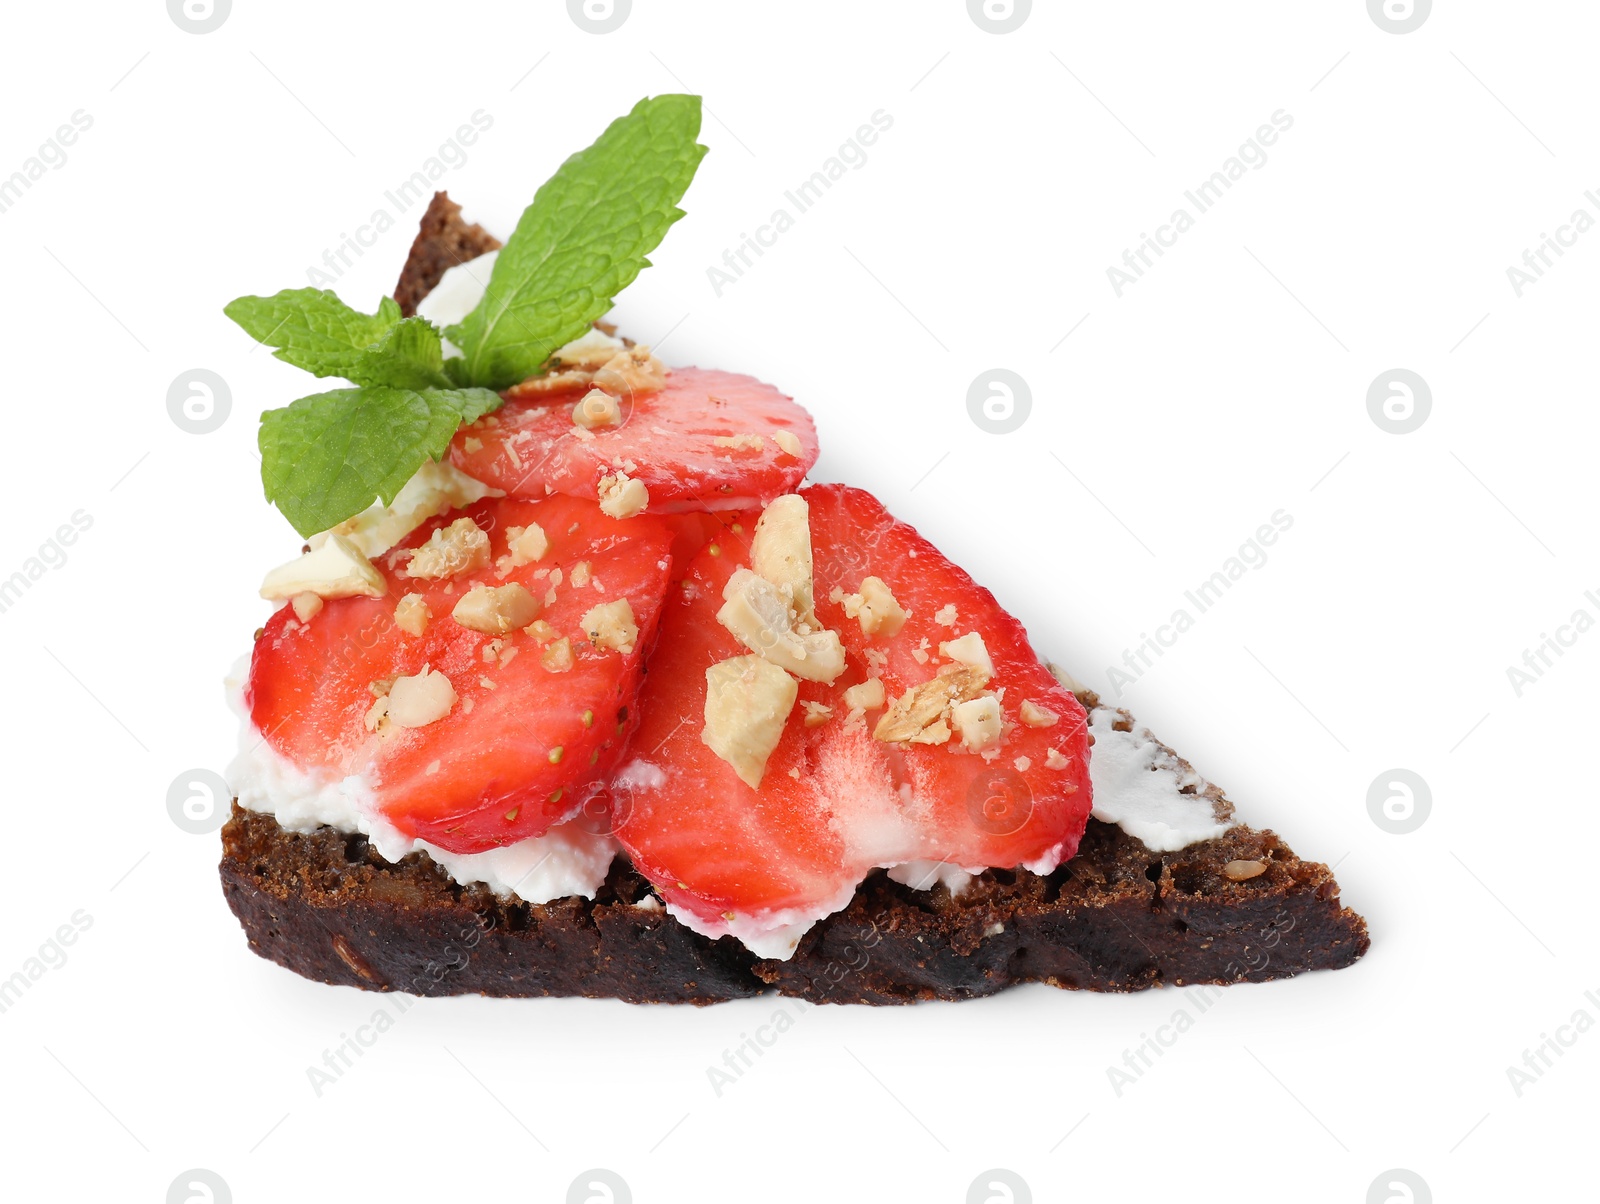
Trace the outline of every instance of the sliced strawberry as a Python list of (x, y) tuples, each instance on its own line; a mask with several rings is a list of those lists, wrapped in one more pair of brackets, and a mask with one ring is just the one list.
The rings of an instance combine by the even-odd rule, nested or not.
[[(650, 513), (731, 510), (759, 506), (795, 488), (818, 457), (815, 427), (804, 409), (772, 387), (747, 376), (706, 369), (672, 369), (660, 391), (622, 399), (622, 424), (589, 430), (574, 423), (572, 409), (587, 389), (508, 402), (499, 411), (459, 431), (450, 450), (453, 463), (469, 475), (514, 496), (542, 497), (552, 491), (595, 500), (601, 479), (620, 470), (647, 486)], [(718, 445), (717, 438), (741, 442)]]
[[(833, 683), (799, 682), (799, 700), (754, 790), (702, 741), (708, 666), (749, 651), (715, 620), (724, 587), (737, 568), (750, 563), (748, 545), (757, 515), (745, 514), (689, 565), (664, 607), (662, 637), (639, 701), (643, 721), (632, 754), (613, 785), (617, 834), (638, 868), (673, 902), (714, 930), (813, 918), (842, 905), (872, 867), (926, 858), (968, 867), (1029, 865), (1046, 872), (1075, 851), (1091, 809), (1084, 710), (1039, 661), (1019, 624), (983, 589), (868, 494), (840, 486), (816, 486), (803, 492), (810, 504), (817, 616), (844, 637), (847, 671)], [(992, 661), (1005, 724), (998, 755), (988, 758), (962, 750), (959, 739), (941, 745), (885, 743), (872, 735), (882, 709), (848, 723), (845, 690), (879, 674), (889, 700), (931, 679), (949, 662), (937, 645), (969, 631), (980, 631)], [(909, 615), (899, 635), (868, 638), (831, 595), (836, 589), (853, 594), (868, 575), (882, 579)], [(1048, 711), (1056, 717), (1051, 727), (1029, 727), (1018, 720), (1025, 699), (1036, 722)], [(831, 719), (806, 727), (806, 701), (829, 706)], [(958, 616), (954, 628), (939, 625), (934, 614), (952, 603)]]
[[(269, 743), (302, 770), (328, 782), (359, 774), (370, 788), (379, 811), (402, 832), (456, 852), (474, 852), (537, 835), (578, 810), (609, 775), (636, 720), (635, 695), (669, 578), (671, 531), (647, 516), (621, 522), (601, 514), (595, 502), (557, 496), (546, 500), (489, 499), (429, 522), (375, 562), (389, 585), (386, 597), (329, 600), (305, 624), (286, 606), (270, 619), (254, 648), (248, 696), (253, 721)], [(457, 698), (447, 714), (421, 727), (368, 726), (375, 693), (398, 676), (414, 677), (426, 666), (447, 676)], [(465, 515), (489, 536), (490, 563), (452, 578), (411, 578), (406, 553)], [(472, 587), (520, 585), (540, 603), (539, 621), (550, 627), (492, 636), (456, 623), (451, 612)], [(639, 630), (628, 652), (594, 646), (583, 634), (584, 616), (593, 606), (625, 598)], [(503, 570), (493, 562), (508, 555), (508, 530), (540, 526), (550, 545), (539, 560)], [(396, 607), (407, 594), (418, 594), (431, 616), (420, 636), (401, 629)], [(559, 638), (570, 640), (571, 666), (562, 671)]]

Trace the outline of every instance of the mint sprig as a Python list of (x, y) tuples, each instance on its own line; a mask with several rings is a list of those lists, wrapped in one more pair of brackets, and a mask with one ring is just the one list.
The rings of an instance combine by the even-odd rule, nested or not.
[(583, 334), (649, 262), (646, 257), (683, 213), (677, 207), (707, 149), (697, 143), (702, 108), (698, 96), (669, 95), (642, 100), (588, 148), (569, 158), (539, 190), (496, 260), (484, 298), (460, 325), (445, 332), (466, 354), (445, 360), (440, 330), (421, 317), (403, 318), (394, 300), (384, 297), (373, 315), (354, 310), (330, 291), (306, 288), (237, 298), (223, 311), (280, 359), (321, 377), (341, 377), (356, 386), (312, 395), (262, 415), (259, 438), (265, 494), (304, 536), (332, 527), (378, 501), (387, 504), (425, 461), (442, 459), (456, 431), (502, 404), (497, 391), (542, 372), (555, 350)]
[(442, 458), (460, 424), (474, 421), (502, 404), (498, 394), (486, 389), (420, 389), (368, 386), (315, 394), (263, 415), (259, 436), (263, 482), (268, 500), (274, 503), (303, 537), (324, 530), (369, 507), (376, 497), (386, 506), (424, 462)]
[(684, 213), (677, 207), (707, 149), (696, 142), (701, 122), (701, 98), (689, 94), (642, 99), (627, 116), (615, 120), (592, 146), (568, 158), (538, 192), (496, 260), (484, 298), (460, 325), (445, 332), (464, 352), (465, 380), (492, 388), (506, 388), (539, 372), (558, 348), (578, 337), (611, 308), (615, 296), (650, 263), (646, 257)]

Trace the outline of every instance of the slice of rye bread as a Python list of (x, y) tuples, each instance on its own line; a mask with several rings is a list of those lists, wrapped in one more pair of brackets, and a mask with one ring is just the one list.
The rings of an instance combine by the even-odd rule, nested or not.
[(461, 207), (450, 200), (446, 191), (434, 194), (421, 220), (421, 225), (395, 288), (394, 297), (406, 318), (414, 315), (418, 303), (436, 287), (443, 274), (450, 268), (502, 247), (502, 243), (478, 225), (467, 223), (460, 217)]
[[(1159, 986), (1264, 981), (1353, 964), (1370, 945), (1364, 920), (1340, 904), (1338, 886), (1327, 866), (1300, 860), (1275, 834), (1242, 826), (1174, 853), (1156, 853), (1115, 826), (1092, 819), (1076, 856), (1048, 876), (1020, 870), (987, 870), (956, 898), (943, 885), (916, 891), (875, 871), (846, 908), (813, 926), (789, 961), (760, 960), (729, 936), (714, 941), (691, 931), (663, 910), (647, 882), (620, 856), (594, 899), (568, 898), (541, 905), (501, 899), (483, 886), (456, 884), (423, 852), (393, 864), (376, 855), (364, 837), (324, 829), (306, 834), (284, 831), (273, 817), (235, 807), (223, 833), (221, 876), (226, 896), (258, 954), (316, 981), (421, 995), (580, 996), (706, 1004), (773, 991), (815, 1002), (886, 1004), (975, 998), (1030, 980), (1070, 989), (1130, 991)], [(1241, 881), (1237, 861), (1265, 867)], [(1224, 812), (1232, 809), (1218, 789), (1204, 790)]]
[[(220, 874), (227, 899), (257, 953), (315, 981), (423, 995), (576, 996), (706, 1004), (773, 991), (817, 1002), (886, 1004), (975, 998), (1030, 980), (1070, 989), (1130, 991), (1159, 986), (1264, 981), (1353, 964), (1370, 946), (1365, 921), (1340, 903), (1338, 886), (1327, 866), (1300, 860), (1274, 833), (1241, 826), (1173, 853), (1157, 853), (1117, 827), (1091, 819), (1076, 856), (1046, 877), (1023, 870), (988, 870), (956, 898), (943, 886), (916, 891), (875, 870), (844, 909), (814, 925), (789, 961), (760, 960), (729, 936), (714, 941), (692, 932), (663, 910), (647, 882), (620, 855), (594, 900), (571, 898), (538, 905), (500, 899), (482, 885), (458, 885), (424, 852), (390, 864), (363, 837), (324, 829), (302, 835), (236, 805), (224, 829)], [(500, 246), (441, 192), (432, 199), (394, 295), (408, 316), (449, 267)], [(1232, 818), (1232, 806), (1217, 787), (1196, 783), (1220, 819)], [(1238, 881), (1238, 861), (1266, 867), (1254, 877)], [(1092, 710), (1099, 698), (1081, 690), (1079, 700)], [(1122, 711), (1116, 726), (1127, 731), (1132, 719)]]

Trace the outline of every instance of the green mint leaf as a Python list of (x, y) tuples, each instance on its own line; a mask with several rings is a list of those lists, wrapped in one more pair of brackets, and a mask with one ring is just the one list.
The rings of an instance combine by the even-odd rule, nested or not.
[(539, 190), (498, 256), (483, 300), (464, 321), (446, 333), (464, 352), (466, 380), (485, 387), (506, 388), (538, 372), (556, 349), (579, 336), (610, 309), (614, 298), (648, 263), (646, 257), (683, 213), (677, 207), (707, 149), (696, 142), (702, 118), (699, 96), (666, 95), (641, 100), (628, 115), (613, 122), (593, 145), (569, 158)]
[(502, 404), (498, 395), (485, 389), (419, 389), (375, 386), (336, 390), (301, 398), (287, 407), (263, 413), (258, 439), (265, 493), (303, 537), (325, 530), (369, 507), (375, 498), (387, 505), (425, 461), (442, 459), (456, 430)]
[(361, 385), (413, 388), (450, 387), (454, 382), (442, 372), (442, 347), (438, 330), (423, 318), (401, 318), (398, 303), (383, 297), (376, 314), (368, 315), (352, 309), (330, 291), (307, 288), (283, 291), (271, 297), (240, 297), (223, 311), (260, 342), (275, 347), (274, 356), (320, 376), (339, 376)]
[(270, 297), (248, 296), (237, 298), (226, 306), (223, 312), (259, 342), (275, 347), (275, 357), (320, 376), (347, 376), (347, 369), (359, 362), (360, 354), (377, 343), (402, 319), (399, 306), (392, 298), (384, 297), (375, 315), (363, 314), (346, 305), (332, 291), (304, 288), (282, 291)]

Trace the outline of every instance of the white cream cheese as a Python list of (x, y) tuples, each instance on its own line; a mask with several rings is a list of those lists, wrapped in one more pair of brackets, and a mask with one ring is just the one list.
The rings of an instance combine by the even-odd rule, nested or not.
[(1212, 801), (1203, 794), (1207, 784), (1199, 775), (1185, 768), (1142, 727), (1124, 733), (1113, 726), (1119, 717), (1114, 709), (1099, 706), (1090, 714), (1090, 728), (1095, 740), (1089, 764), (1093, 794), (1093, 817), (1115, 824), (1156, 852), (1171, 852), (1221, 835), (1233, 825), (1217, 818)]
[(272, 748), (251, 722), (243, 699), (250, 658), (244, 657), (226, 679), (229, 702), (241, 717), (240, 751), (224, 776), (243, 808), (272, 815), (285, 830), (308, 833), (322, 827), (366, 835), (374, 850), (387, 861), (397, 862), (413, 852), (424, 851), (454, 880), (463, 884), (482, 883), (499, 896), (538, 904), (570, 896), (594, 897), (620, 848), (610, 836), (591, 834), (574, 822), (559, 825), (540, 836), (480, 853), (454, 854), (423, 840), (405, 837), (378, 813), (367, 781), (358, 775), (320, 779), (301, 770)]
[(917, 890), (931, 890), (935, 885), (944, 884), (952, 897), (959, 897), (970, 884), (977, 874), (983, 872), (981, 867), (970, 870), (949, 863), (930, 860), (913, 860), (887, 869), (888, 877), (897, 882)]
[[(468, 316), (485, 294), (499, 251), (491, 251), (448, 269), (436, 285), (417, 305), (416, 314), (442, 328), (458, 324)], [(444, 350), (446, 356), (461, 354), (461, 350), (445, 339)]]
[(801, 938), (816, 922), (848, 906), (858, 887), (853, 884), (841, 890), (834, 898), (813, 908), (795, 909), (779, 909), (751, 914), (735, 914), (734, 918), (709, 921), (671, 902), (667, 904), (668, 913), (693, 931), (712, 939), (732, 935), (759, 958), (774, 960), (788, 960), (795, 952)]

